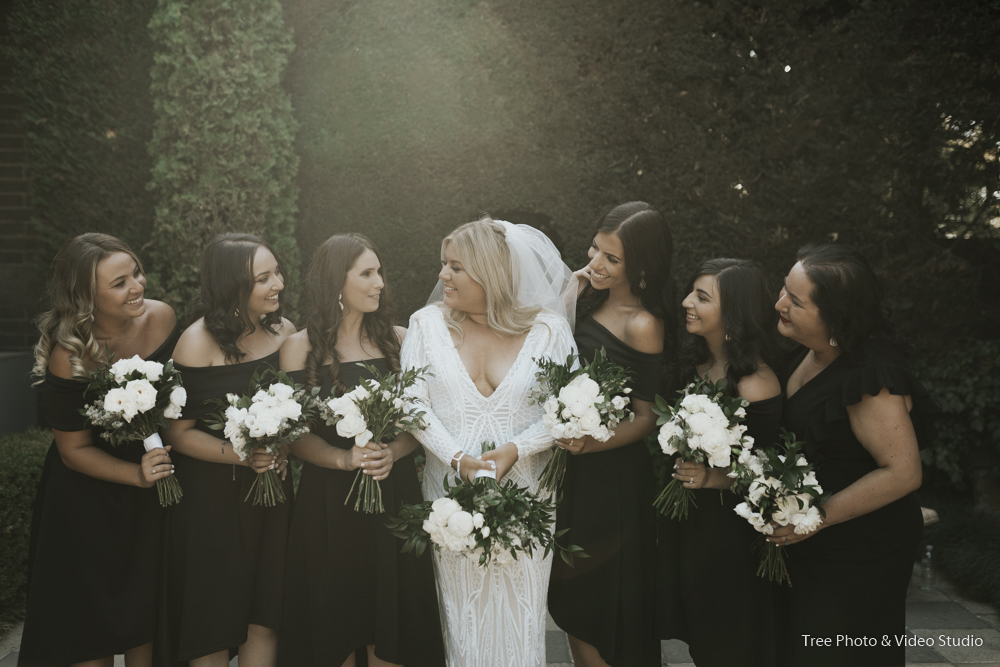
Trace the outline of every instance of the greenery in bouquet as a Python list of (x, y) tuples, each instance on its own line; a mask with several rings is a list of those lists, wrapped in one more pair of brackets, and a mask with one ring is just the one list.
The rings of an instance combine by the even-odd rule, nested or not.
[[(746, 426), (741, 423), (746, 417), (745, 407), (750, 403), (744, 398), (728, 396), (725, 391), (725, 379), (715, 383), (706, 378), (699, 378), (679, 392), (680, 396), (672, 407), (660, 396), (656, 395), (653, 410), (658, 416), (657, 424), (660, 428), (657, 439), (663, 454), (667, 456), (679, 455), (682, 460), (717, 468), (729, 468), (741, 451), (753, 448), (753, 437), (745, 435)], [(684, 488), (680, 480), (671, 479), (654, 502), (655, 507), (664, 515), (674, 519), (687, 519), (691, 505), (695, 505), (693, 490)]]
[[(316, 414), (318, 387), (306, 391), (303, 385), (294, 383), (287, 374), (269, 366), (253, 374), (245, 395), (228, 394), (225, 400), (214, 399), (215, 403), (225, 406), (222, 412), (211, 415), (206, 422), (210, 429), (222, 431), (241, 461), (245, 461), (258, 448), (276, 456), (286, 445), (297, 440), (310, 431), (309, 424)], [(257, 475), (245, 499), (254, 494), (253, 504), (271, 507), (286, 500), (277, 471), (270, 469)]]
[[(624, 386), (631, 376), (622, 366), (608, 359), (603, 346), (591, 361), (580, 365), (576, 365), (576, 355), (570, 354), (564, 364), (546, 358), (534, 360), (540, 368), (536, 375), (539, 386), (532, 391), (531, 402), (542, 405), (545, 411), (543, 422), (549, 434), (558, 439), (575, 439), (589, 436), (604, 443), (614, 435), (614, 428), (626, 417), (631, 421), (636, 415), (626, 409), (630, 401), (627, 396), (632, 390)], [(566, 449), (557, 448), (542, 474), (540, 481), (542, 488), (555, 492), (560, 486), (565, 475), (567, 455)]]
[(730, 476), (735, 479), (733, 491), (744, 500), (734, 508), (736, 513), (747, 520), (760, 534), (754, 550), (761, 560), (756, 574), (775, 582), (791, 583), (781, 546), (768, 542), (764, 536), (773, 534), (774, 526), (794, 525), (795, 534), (808, 534), (817, 529), (825, 515), (820, 504), (826, 499), (816, 478), (813, 465), (801, 454), (803, 443), (796, 440), (794, 434), (783, 429), (778, 445), (751, 451), (748, 447), (740, 451)]
[[(80, 410), (90, 425), (102, 428), (101, 436), (114, 446), (133, 441), (142, 441), (146, 451), (164, 447), (157, 429), (167, 425), (167, 419), (178, 419), (187, 398), (180, 373), (175, 369), (171, 359), (165, 365), (136, 356), (104, 364), (97, 371), (88, 371), (84, 379), (91, 380), (85, 393), (97, 396), (95, 400)], [(157, 480), (156, 485), (160, 504), (165, 507), (179, 502), (183, 494), (180, 484), (173, 474)], [(109, 349), (106, 355), (110, 361), (113, 357)]]
[[(363, 380), (352, 390), (338, 397), (334, 396), (319, 403), (319, 413), (328, 425), (336, 424), (337, 432), (341, 437), (354, 439), (355, 446), (364, 448), (370, 443), (382, 444), (390, 442), (402, 433), (422, 430), (426, 426), (422, 416), (426, 414), (406, 392), (421, 379), (430, 374), (427, 367), (412, 369), (399, 373), (382, 374), (373, 366), (359, 362), (373, 377)], [(380, 483), (359, 469), (345, 501), (346, 506), (357, 487), (358, 493), (354, 505), (354, 510), (369, 513), (384, 513)]]

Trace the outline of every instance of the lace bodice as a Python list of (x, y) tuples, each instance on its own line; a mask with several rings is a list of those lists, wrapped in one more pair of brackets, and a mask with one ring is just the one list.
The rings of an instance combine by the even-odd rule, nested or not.
[[(447, 475), (457, 482), (449, 463), (458, 450), (479, 457), (483, 440), (499, 444), (514, 442), (520, 456), (506, 478), (537, 492), (538, 479), (551, 454), (552, 439), (541, 424), (543, 409), (528, 402), (538, 368), (533, 359), (548, 357), (562, 361), (576, 348), (568, 322), (545, 311), (539, 314), (513, 365), (493, 394), (484, 397), (472, 381), (460, 357), (437, 305), (431, 305), (413, 314), (400, 355), (403, 368), (428, 366), (434, 375), (414, 388), (413, 394), (426, 408), (428, 428), (415, 434), (428, 453), (423, 478), (423, 497), (429, 501), (444, 496), (443, 481)], [(450, 667), (502, 666), (539, 667), (545, 666), (545, 603), (552, 555), (544, 559), (540, 550), (534, 556), (484, 570), (462, 556), (434, 551), (434, 557)]]

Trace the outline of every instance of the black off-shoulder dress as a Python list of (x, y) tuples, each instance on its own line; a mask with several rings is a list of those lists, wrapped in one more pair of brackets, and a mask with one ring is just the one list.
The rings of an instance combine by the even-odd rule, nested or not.
[[(922, 529), (922, 517), (915, 495), (911, 494), (872, 512), (822, 530), (814, 536), (787, 548), (787, 564), (793, 586), (782, 591), (786, 601), (781, 610), (778, 664), (797, 667), (825, 667), (904, 666), (905, 648), (896, 644), (896, 636), (905, 634), (905, 595)], [(847, 407), (859, 403), (865, 395), (876, 396), (886, 387), (893, 395), (909, 395), (914, 400), (910, 416), (921, 448), (929, 443), (933, 434), (931, 415), (938, 410), (923, 386), (910, 372), (904, 354), (892, 345), (871, 341), (853, 361), (841, 355), (785, 401), (784, 426), (805, 441), (805, 454), (816, 466), (816, 477), (826, 493), (836, 494), (878, 466), (855, 436), (849, 423)], [(876, 639), (878, 646), (805, 647), (803, 635), (836, 639), (837, 635)], [(782, 380), (783, 387), (809, 351), (803, 346), (793, 354)]]
[[(30, 547), (26, 617), (18, 661), (19, 667), (53, 667), (115, 655), (151, 642), (155, 635), (158, 575), (160, 568), (163, 513), (155, 488), (145, 489), (96, 479), (65, 466), (54, 441), (48, 450), (34, 506)], [(88, 381), (65, 379), (46, 373), (44, 391), (49, 427), (63, 431), (80, 431), (89, 428), (78, 410), (95, 398), (84, 396)], [(93, 444), (116, 458), (139, 464), (146, 450), (138, 441), (114, 447), (93, 428)], [(163, 363), (170, 358), (181, 331), (176, 326), (168, 338), (146, 359)]]
[[(611, 450), (569, 457), (562, 489), (563, 498), (557, 509), (556, 530), (570, 529), (564, 540), (582, 547), (591, 558), (577, 560), (573, 569), (557, 557), (554, 561), (548, 595), (549, 611), (558, 626), (571, 635), (595, 647), (610, 666), (659, 666), (661, 662), (659, 642), (654, 628), (656, 549), (656, 525), (652, 460), (643, 440)], [(590, 316), (578, 323), (575, 336), (581, 358), (589, 360), (603, 347), (608, 357), (631, 372), (632, 397), (652, 402), (658, 389), (663, 355), (643, 353), (628, 346)]]
[[(388, 477), (380, 482), (385, 514), (363, 514), (344, 504), (358, 471), (333, 470), (304, 462), (289, 537), (285, 600), (278, 663), (284, 667), (340, 665), (354, 652), (374, 644), (376, 657), (391, 663), (419, 666), (445, 664), (439, 613), (432, 563), (428, 552), (419, 557), (400, 553), (401, 542), (385, 527), (386, 518), (395, 516), (402, 504), (414, 504), (423, 501), (412, 454), (395, 462)], [(328, 426), (320, 419), (312, 431), (333, 447), (349, 450), (354, 441), (337, 435), (335, 426)], [(371, 375), (358, 363), (341, 364), (339, 378), (350, 389)], [(385, 358), (365, 361), (382, 372), (387, 372)], [(305, 371), (289, 373), (296, 382), (304, 382)], [(331, 384), (325, 384), (319, 396), (329, 397)]]
[[(257, 475), (249, 466), (207, 462), (176, 452), (172, 454), (176, 473), (185, 493), (182, 501), (170, 508), (168, 521), (161, 635), (156, 647), (156, 664), (169, 665), (240, 646), (246, 641), (249, 623), (273, 629), (280, 629), (284, 591), (285, 555), (293, 494), (290, 474), (283, 485), (287, 501), (270, 508), (253, 504), (253, 498), (244, 501)], [(196, 428), (219, 438), (223, 432), (208, 429), (205, 420), (210, 414), (221, 412), (225, 407), (208, 402), (212, 399), (225, 399), (226, 393), (245, 394), (254, 373), (269, 366), (278, 368), (278, 351), (264, 358), (230, 365), (193, 368), (179, 366), (189, 398), (180, 419), (197, 420)]]
[[(740, 499), (729, 491), (699, 489), (694, 491), (696, 507), (691, 507), (688, 519), (678, 521), (661, 516), (658, 550), (656, 617), (657, 630), (662, 639), (679, 639), (687, 643), (692, 658), (699, 667), (772, 667), (775, 663), (773, 597), (774, 584), (756, 575), (759, 560), (750, 550), (760, 535), (749, 523), (733, 511)], [(778, 441), (781, 426), (783, 395), (747, 405), (745, 424), (757, 447), (772, 445)]]

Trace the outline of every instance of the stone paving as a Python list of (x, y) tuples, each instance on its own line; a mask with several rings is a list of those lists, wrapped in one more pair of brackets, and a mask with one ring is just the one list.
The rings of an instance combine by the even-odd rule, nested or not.
[[(907, 600), (907, 635), (924, 640), (925, 646), (906, 648), (906, 667), (954, 667), (973, 664), (982, 667), (1000, 667), (1000, 610), (989, 605), (966, 600), (957, 594), (947, 581), (939, 579), (935, 591), (930, 593), (919, 590), (919, 568), (915, 567), (910, 593)], [(548, 667), (572, 667), (572, 661), (565, 633), (559, 630), (550, 619), (546, 637)], [(695, 667), (683, 641), (662, 641), (663, 664), (673, 667)], [(0, 640), (0, 667), (15, 667), (21, 632), (20, 624)], [(122, 657), (118, 656), (115, 663), (116, 667), (125, 667)], [(234, 658), (230, 667), (238, 667), (238, 661)]]

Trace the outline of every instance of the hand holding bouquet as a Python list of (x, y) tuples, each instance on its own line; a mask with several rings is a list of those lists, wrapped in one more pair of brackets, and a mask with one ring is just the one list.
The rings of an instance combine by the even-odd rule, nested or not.
[[(536, 374), (539, 385), (532, 393), (531, 402), (542, 404), (545, 411), (543, 422), (549, 434), (558, 439), (576, 439), (588, 436), (604, 443), (614, 435), (614, 429), (626, 416), (631, 421), (636, 416), (626, 409), (631, 389), (624, 387), (630, 377), (623, 367), (608, 359), (603, 348), (596, 352), (592, 361), (573, 370), (575, 358), (571, 354), (563, 365), (549, 359), (535, 360), (540, 369)], [(565, 475), (567, 451), (559, 447), (544, 470), (540, 481), (542, 488), (556, 492)]]
[[(699, 378), (681, 391), (681, 396), (674, 406), (669, 406), (661, 396), (656, 396), (653, 410), (659, 417), (657, 423), (660, 427), (658, 439), (662, 452), (669, 457), (678, 453), (683, 460), (718, 468), (729, 467), (742, 450), (750, 451), (754, 438), (745, 435), (746, 427), (740, 423), (746, 417), (745, 408), (749, 403), (743, 398), (726, 396), (724, 379), (715, 384), (705, 378)], [(654, 502), (654, 506), (664, 515), (674, 519), (687, 519), (690, 505), (694, 503), (692, 490), (684, 488), (680, 480), (672, 479)]]
[[(154, 361), (146, 361), (137, 355), (130, 358), (103, 365), (98, 371), (88, 372), (91, 381), (86, 391), (97, 395), (97, 399), (80, 410), (90, 424), (105, 429), (100, 435), (114, 446), (130, 441), (141, 440), (147, 452), (164, 446), (157, 431), (160, 426), (166, 426), (166, 420), (179, 418), (187, 397), (179, 372), (174, 369), (172, 359), (164, 365)], [(178, 502), (183, 495), (180, 484), (171, 474), (156, 480), (156, 484), (160, 503), (164, 507)]]
[[(568, 529), (552, 534), (550, 527), (554, 520), (555, 503), (551, 498), (541, 499), (508, 479), (500, 483), (490, 477), (479, 477), (471, 484), (449, 485), (448, 479), (444, 480), (445, 496), (434, 501), (402, 506), (398, 517), (386, 522), (394, 535), (405, 541), (402, 552), (414, 551), (418, 558), (432, 542), (437, 549), (445, 549), (475, 560), (482, 568), (494, 563), (501, 566), (518, 558), (522, 552), (530, 558), (536, 548), (544, 549), (545, 556), (553, 549), (558, 549), (564, 560), (572, 566), (574, 557), (586, 557), (581, 548), (574, 545), (564, 548), (556, 542)], [(484, 443), (483, 452), (493, 447)]]
[[(241, 461), (245, 461), (254, 451), (259, 449), (276, 456), (285, 445), (299, 439), (310, 430), (308, 424), (316, 412), (315, 399), (318, 388), (306, 392), (303, 385), (295, 384), (286, 373), (269, 368), (262, 372), (254, 373), (247, 395), (227, 394), (224, 413), (214, 415), (205, 421), (212, 430), (223, 430), (226, 438)], [(254, 505), (262, 504), (268, 508), (286, 500), (279, 477), (274, 469), (268, 469), (256, 477), (245, 499), (254, 494)], [(268, 376), (273, 376), (273, 381), (267, 382)]]
[[(353, 390), (339, 397), (334, 397), (319, 403), (320, 415), (328, 425), (336, 424), (338, 436), (354, 439), (355, 447), (363, 448), (374, 442), (375, 446), (394, 439), (403, 432), (413, 432), (424, 428), (423, 416), (425, 412), (417, 408), (415, 402), (404, 393), (427, 373), (427, 367), (383, 375), (373, 366), (361, 363), (373, 377), (363, 381)], [(359, 469), (345, 502), (347, 505), (357, 485), (358, 495), (353, 509), (369, 513), (384, 513), (380, 483)]]
[(758, 576), (765, 576), (771, 581), (784, 581), (791, 584), (781, 547), (767, 542), (763, 536), (773, 534), (774, 525), (784, 526), (792, 524), (796, 534), (807, 534), (817, 530), (825, 513), (817, 504), (822, 501), (823, 491), (816, 478), (811, 464), (800, 453), (803, 443), (795, 440), (795, 435), (784, 430), (777, 446), (751, 452), (748, 447), (741, 452), (730, 476), (736, 479), (734, 491), (745, 500), (734, 508), (737, 514), (745, 518), (761, 534), (756, 548), (762, 559), (757, 572)]

